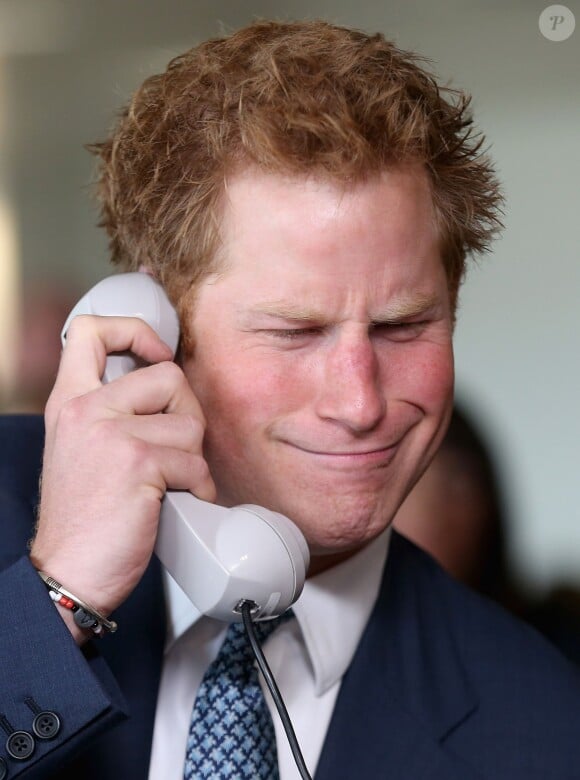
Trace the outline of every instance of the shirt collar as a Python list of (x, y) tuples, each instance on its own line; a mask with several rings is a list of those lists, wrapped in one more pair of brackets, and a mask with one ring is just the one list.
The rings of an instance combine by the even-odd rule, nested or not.
[[(352, 659), (377, 597), (392, 530), (388, 527), (384, 532), (355, 555), (315, 576), (306, 580), (302, 594), (293, 606), (293, 610), (300, 627), (312, 668), (316, 695), (322, 695), (343, 676)], [(167, 634), (165, 653), (169, 652), (173, 645), (191, 626), (199, 621), (202, 616), (172, 577), (163, 569), (164, 584), (167, 610)]]
[(382, 534), (360, 551), (345, 561), (307, 580), (302, 594), (293, 607), (294, 612), (299, 623), (312, 666), (314, 678), (316, 695), (322, 695), (343, 676), (353, 657), (377, 597), (389, 544), (391, 532), (388, 527)]

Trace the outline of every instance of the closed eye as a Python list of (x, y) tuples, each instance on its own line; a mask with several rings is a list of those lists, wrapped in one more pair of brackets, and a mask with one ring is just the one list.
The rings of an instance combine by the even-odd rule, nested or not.
[(405, 322), (385, 322), (375, 323), (372, 325), (371, 334), (374, 333), (379, 336), (384, 337), (393, 341), (409, 341), (414, 339), (421, 335), (429, 323), (428, 319), (423, 321)]
[(322, 328), (318, 327), (310, 327), (308, 328), (275, 329), (264, 330), (262, 332), (277, 338), (284, 340), (290, 340), (319, 335), (322, 333)]

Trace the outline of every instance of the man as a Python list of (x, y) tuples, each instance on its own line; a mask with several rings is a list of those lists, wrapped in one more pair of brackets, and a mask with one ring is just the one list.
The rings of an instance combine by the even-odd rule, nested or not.
[[(446, 578), (436, 565), (388, 529), (390, 520), (435, 453), (451, 413), (453, 379), (452, 328), (466, 253), (484, 250), (498, 226), (498, 184), (472, 130), (465, 97), (439, 88), (414, 60), (382, 39), (316, 22), (288, 24), (262, 22), (188, 52), (142, 85), (108, 141), (93, 148), (101, 160), (100, 196), (115, 263), (156, 276), (181, 314), (182, 342), (177, 366), (159, 338), (139, 319), (81, 318), (70, 329), (56, 384), (47, 405), (42, 490), (37, 531), (29, 554), (0, 574), (5, 598), (2, 658), (19, 658), (5, 682), (5, 731), (24, 729), (32, 705), (62, 714), (62, 728), (51, 741), (39, 739), (34, 755), (8, 761), (11, 776), (181, 778), (193, 704), (203, 676), (220, 647), (226, 629), (168, 596), (169, 634), (164, 638), (161, 584), (152, 556), (161, 499), (166, 489), (185, 489), (226, 506), (250, 501), (284, 513), (302, 529), (311, 550), (310, 578), (290, 620), (273, 635), (266, 648), (290, 710), (308, 767), (316, 777), (485, 778), (575, 777), (579, 775), (574, 721), (580, 712), (579, 685), (572, 669), (532, 634)], [(57, 579), (75, 596), (118, 620), (120, 633), (97, 646), (73, 620), (71, 609), (51, 604), (35, 568)], [(151, 365), (104, 386), (100, 380), (107, 353), (130, 349)], [(297, 776), (275, 716), (280, 777)], [(29, 485), (10, 500), (10, 517), (24, 516)]]

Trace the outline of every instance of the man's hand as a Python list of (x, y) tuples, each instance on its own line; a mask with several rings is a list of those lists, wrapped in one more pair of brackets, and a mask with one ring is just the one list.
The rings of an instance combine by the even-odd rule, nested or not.
[[(172, 362), (170, 350), (147, 324), (136, 318), (77, 316), (69, 329), (57, 379), (45, 410), (46, 434), (38, 528), (31, 550), (31, 561), (80, 598), (107, 615), (126, 599), (144, 573), (155, 543), (161, 499), (168, 488), (189, 490), (201, 499), (215, 501), (215, 487), (201, 451), (205, 423), (201, 408), (180, 368)], [(153, 365), (137, 370), (103, 387), (100, 380), (108, 353), (129, 350)]]

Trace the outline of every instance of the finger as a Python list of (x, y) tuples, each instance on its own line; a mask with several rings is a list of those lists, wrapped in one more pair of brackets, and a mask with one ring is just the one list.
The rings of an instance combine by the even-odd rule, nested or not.
[(124, 433), (154, 445), (166, 446), (195, 454), (201, 453), (204, 430), (204, 424), (202, 420), (191, 414), (169, 414), (135, 415), (130, 415), (119, 417), (104, 423), (120, 427)]
[[(216, 498), (216, 489), (207, 463), (201, 454), (196, 455), (167, 447), (152, 445), (149, 449), (150, 462), (153, 469), (149, 483), (153, 488), (162, 490), (186, 490), (205, 501), (214, 502)], [(161, 477), (164, 484), (158, 484), (157, 475)]]
[(99, 403), (109, 408), (112, 412), (139, 415), (149, 415), (161, 412), (190, 414), (205, 423), (204, 416), (199, 402), (181, 369), (175, 363), (166, 361), (136, 370), (100, 388), (98, 392)]
[(55, 385), (55, 393), (64, 392), (67, 398), (81, 395), (100, 386), (107, 355), (112, 352), (130, 351), (149, 363), (172, 359), (172, 351), (149, 325), (139, 318), (86, 315), (81, 315), (74, 318), (69, 328)]

